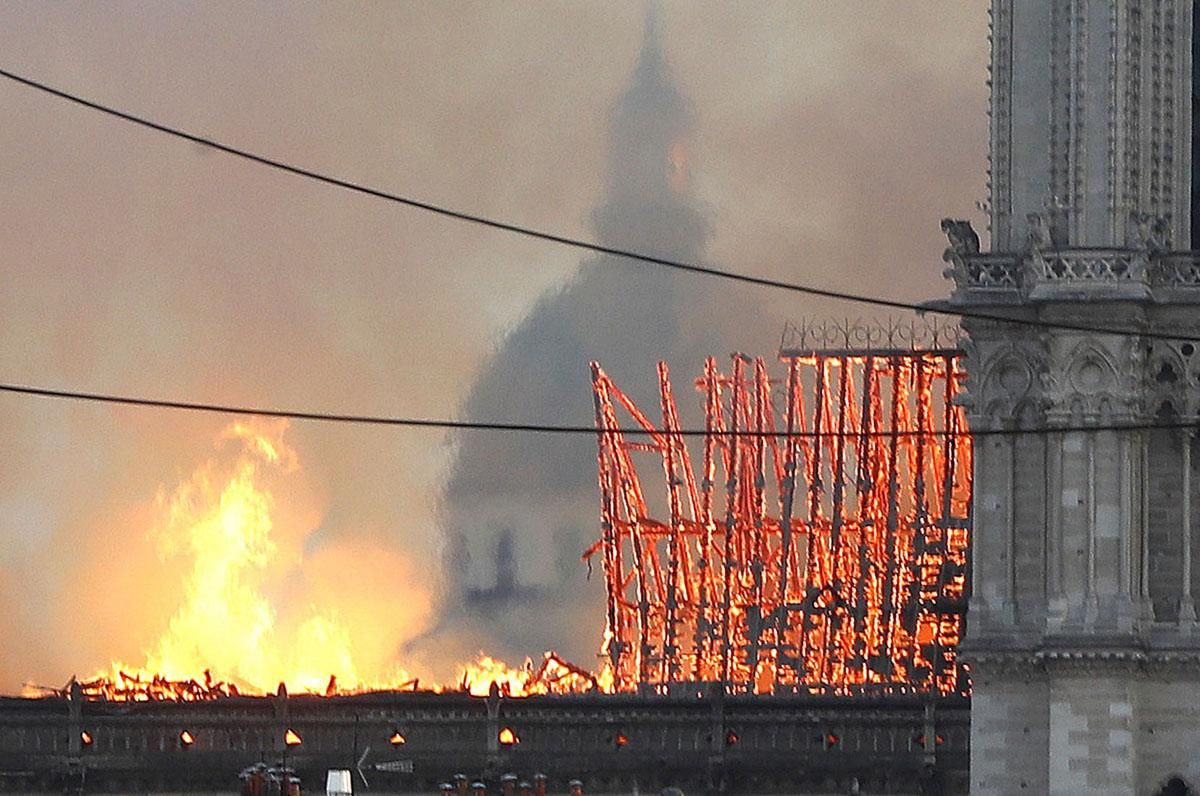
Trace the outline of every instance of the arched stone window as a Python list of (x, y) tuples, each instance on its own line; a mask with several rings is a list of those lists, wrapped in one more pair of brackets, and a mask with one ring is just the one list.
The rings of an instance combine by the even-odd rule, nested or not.
[(1157, 792), (1156, 796), (1191, 796), (1195, 793), (1183, 779), (1177, 776), (1171, 776)]

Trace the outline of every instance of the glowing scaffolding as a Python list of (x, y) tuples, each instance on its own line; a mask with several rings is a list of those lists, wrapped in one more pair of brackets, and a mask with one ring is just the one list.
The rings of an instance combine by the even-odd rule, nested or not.
[[(705, 435), (685, 439), (665, 363), (658, 366), (661, 425), (657, 425), (593, 362), (602, 534), (584, 558), (601, 557), (608, 595), (604, 651), (617, 690), (668, 689), (673, 684), (716, 680), (733, 692), (896, 693), (968, 693), (969, 680), (956, 658), (966, 607), (971, 493), (971, 445), (963, 409), (953, 403), (964, 377), (957, 349), (785, 352), (786, 381), (771, 380), (764, 360), (735, 356), (727, 375), (710, 358), (697, 385), (702, 397)], [(650, 459), (659, 465), (639, 470), (635, 462)], [(623, 434), (631, 423), (645, 434)], [(646, 492), (651, 478), (662, 488)]]

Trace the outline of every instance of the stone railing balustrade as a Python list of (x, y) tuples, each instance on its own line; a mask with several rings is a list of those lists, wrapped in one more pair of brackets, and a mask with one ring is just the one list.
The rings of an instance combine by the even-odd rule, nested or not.
[(999, 293), (1023, 293), (1053, 291), (1059, 288), (1079, 290), (1132, 287), (1147, 289), (1200, 289), (1200, 251), (1153, 253), (1136, 249), (1079, 249), (1040, 250), (1022, 254), (984, 253), (946, 256), (952, 265), (943, 274), (954, 280), (957, 294), (983, 296)]
[(1085, 249), (1071, 249), (1050, 251), (1036, 251), (1028, 258), (1036, 281), (1047, 283), (1127, 283), (1144, 281), (1147, 271), (1148, 256), (1145, 252), (1126, 250)]

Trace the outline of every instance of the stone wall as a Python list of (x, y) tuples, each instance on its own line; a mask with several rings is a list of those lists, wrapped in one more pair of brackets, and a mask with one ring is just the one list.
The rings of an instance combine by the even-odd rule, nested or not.
[[(588, 695), (518, 699), (476, 698), (461, 694), (396, 693), (324, 698), (311, 696), (239, 697), (200, 703), (73, 703), (65, 699), (0, 701), (0, 790), (25, 793), (63, 788), (64, 781), (87, 770), (88, 792), (202, 791), (236, 787), (238, 771), (257, 762), (282, 763), (285, 729), (297, 731), (304, 743), (287, 751), (288, 761), (310, 783), (323, 779), (326, 769), (351, 767), (370, 747), (364, 767), (374, 789), (437, 793), (437, 784), (460, 772), (492, 783), (507, 770), (527, 778), (540, 771), (548, 775), (553, 790), (564, 792), (567, 780), (581, 778), (588, 793), (647, 791), (675, 784), (689, 793), (773, 793), (810, 794), (859, 792), (875, 794), (965, 793), (969, 738), (968, 706), (962, 698), (932, 703), (922, 698), (726, 697), (704, 684), (688, 695)], [(374, 769), (375, 764), (409, 760), (412, 774)], [(501, 729), (512, 730), (517, 743), (499, 743)], [(184, 748), (179, 735), (186, 728), (195, 742)], [(406, 742), (393, 746), (388, 739), (399, 730)], [(85, 748), (77, 742), (83, 730), (93, 739)]]
[(1044, 794), (1049, 792), (1047, 763), (1045, 751), (1049, 742), (1049, 688), (1044, 680), (1037, 678), (1022, 678), (1005, 672), (993, 673), (978, 668), (974, 671), (972, 746), (970, 772), (972, 793), (1007, 793)]
[(1136, 776), (1136, 794), (1154, 794), (1172, 777), (1180, 777), (1194, 787), (1200, 784), (1200, 705), (1200, 679), (1195, 672), (1183, 676), (1178, 672), (1161, 672), (1147, 675), (1137, 685), (1135, 692), (1138, 719), (1133, 737), (1134, 751), (1137, 759)]

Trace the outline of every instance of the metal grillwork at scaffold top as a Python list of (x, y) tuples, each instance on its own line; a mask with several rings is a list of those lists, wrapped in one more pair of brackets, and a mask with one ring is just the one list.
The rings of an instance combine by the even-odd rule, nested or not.
[[(704, 420), (702, 437), (685, 437), (666, 364), (658, 365), (660, 423), (653, 421), (593, 362), (603, 536), (584, 555), (601, 560), (608, 592), (604, 652), (617, 690), (670, 690), (675, 683), (721, 682), (734, 693), (904, 694), (909, 693), (968, 694), (970, 680), (956, 657), (966, 607), (970, 526), (972, 448), (963, 409), (954, 403), (965, 378), (955, 336), (947, 329), (883, 326), (868, 330), (836, 325), (794, 327), (779, 355), (787, 371), (782, 379), (770, 378), (765, 360), (735, 355), (727, 373), (710, 358), (697, 384)], [(951, 346), (913, 347), (946, 340)]]

